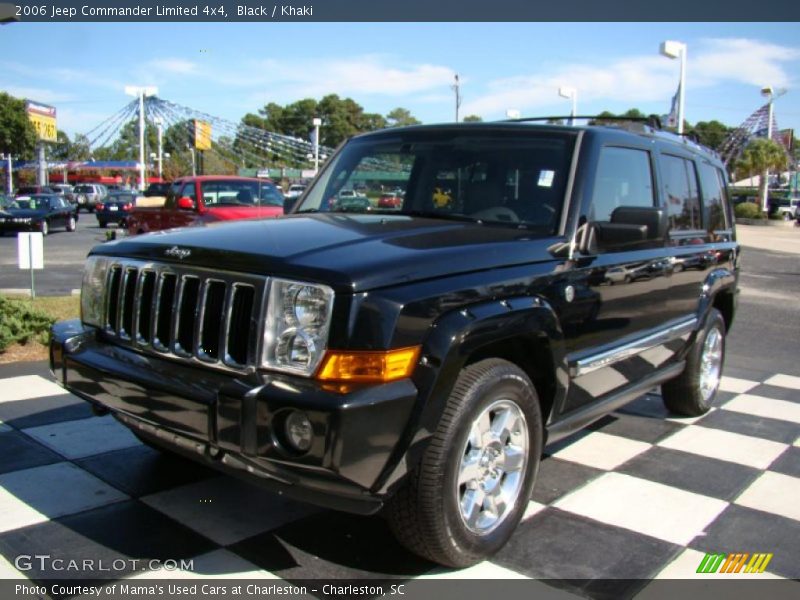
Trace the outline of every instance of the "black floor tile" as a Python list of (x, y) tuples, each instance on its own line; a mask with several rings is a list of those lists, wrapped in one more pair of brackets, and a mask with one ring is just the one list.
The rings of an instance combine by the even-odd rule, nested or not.
[(322, 512), (281, 527), (273, 531), (257, 535), (227, 547), (252, 563), (289, 581), (320, 578), (375, 579), (418, 576), (432, 570), (435, 565), (408, 552), (394, 539), (385, 520), (380, 517), (366, 517), (333, 512)]
[(548, 508), (522, 523), (507, 545), (492, 559), (494, 563), (535, 578), (548, 579), (547, 583), (591, 598), (609, 598), (630, 597), (679, 554), (682, 547), (631, 531), (608, 525), (552, 508)]
[(38, 443), (29, 437), (19, 432), (12, 431), (0, 434), (0, 474), (62, 461), (64, 459)]
[(18, 429), (28, 428), (91, 417), (93, 413), (89, 404), (85, 402), (72, 402), (66, 405), (64, 395), (59, 395), (4, 403), (0, 404), (0, 417), (6, 424)]
[(4, 364), (0, 364), (0, 378), (8, 378), (21, 376), (38, 375), (52, 381), (52, 376), (49, 370), (49, 361), (33, 361), (17, 362)]
[(774, 471), (795, 477), (800, 478), (800, 447), (791, 446), (785, 451), (769, 466), (768, 470)]
[(58, 523), (87, 538), (120, 554), (135, 558), (148, 559), (176, 559), (187, 558), (208, 552), (220, 546), (174, 520), (136, 500), (129, 500), (57, 519)]
[(756, 369), (738, 366), (734, 366), (727, 364), (723, 370), (723, 376), (731, 377), (741, 379), (757, 382), (761, 382), (765, 381), (775, 374), (772, 372), (768, 372)]
[(769, 513), (731, 504), (706, 530), (704, 535), (699, 536), (690, 543), (690, 547), (703, 552), (727, 553), (732, 552), (761, 552), (774, 554), (766, 571), (788, 578), (800, 578), (800, 564), (797, 559), (800, 554), (800, 522)]
[(167, 453), (161, 453), (144, 445), (140, 445), (75, 461), (81, 467), (120, 490), (133, 497), (139, 497), (205, 479), (217, 475), (214, 471), (186, 459)]
[(729, 410), (722, 409), (711, 412), (695, 423), (704, 427), (712, 428), (773, 441), (792, 444), (798, 435), (798, 425), (790, 422), (747, 414)]
[(764, 384), (763, 384), (748, 391), (747, 394), (760, 396), (780, 400), (791, 401), (796, 403), (800, 403), (800, 390), (786, 388)]
[(732, 501), (757, 478), (761, 471), (745, 466), (666, 448), (654, 447), (623, 464), (616, 471), (692, 492), (728, 501)]
[(675, 423), (662, 418), (657, 418), (628, 414), (617, 414), (608, 416), (589, 427), (591, 429), (605, 433), (654, 444), (683, 428), (679, 423)]
[(542, 504), (550, 504), (570, 492), (584, 485), (599, 476), (605, 473), (605, 471), (552, 457), (547, 457), (541, 463), (531, 499)]

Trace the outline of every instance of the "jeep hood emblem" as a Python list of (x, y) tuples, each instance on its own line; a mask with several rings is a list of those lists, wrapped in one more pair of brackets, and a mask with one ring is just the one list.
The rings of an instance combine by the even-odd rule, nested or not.
[(183, 248), (177, 246), (173, 246), (172, 248), (165, 250), (165, 255), (177, 258), (181, 260), (190, 256), (191, 254), (191, 250)]

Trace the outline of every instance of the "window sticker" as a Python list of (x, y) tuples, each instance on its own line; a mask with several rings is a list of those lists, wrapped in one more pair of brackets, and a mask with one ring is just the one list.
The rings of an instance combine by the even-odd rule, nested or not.
[(544, 187), (548, 188), (552, 187), (554, 179), (555, 172), (551, 170), (543, 170), (539, 172), (538, 185), (540, 187)]

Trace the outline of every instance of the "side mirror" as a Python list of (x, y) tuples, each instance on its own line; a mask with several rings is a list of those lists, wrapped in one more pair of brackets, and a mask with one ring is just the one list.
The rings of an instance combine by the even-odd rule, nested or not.
[(651, 247), (663, 244), (666, 236), (667, 226), (667, 220), (665, 210), (657, 207), (629, 207), (623, 206), (615, 209), (612, 213), (609, 221), (600, 221), (587, 224), (583, 234), (580, 239), (579, 250), (585, 254), (593, 254), (606, 251), (622, 251), (630, 249), (639, 249)]
[(189, 197), (185, 196), (178, 199), (177, 204), (178, 209), (185, 210), (195, 210), (196, 206), (195, 201)]

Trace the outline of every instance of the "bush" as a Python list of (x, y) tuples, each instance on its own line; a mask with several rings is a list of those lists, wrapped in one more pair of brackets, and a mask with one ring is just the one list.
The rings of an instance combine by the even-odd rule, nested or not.
[(734, 211), (736, 218), (755, 219), (762, 219), (763, 215), (760, 206), (757, 204), (748, 202), (744, 202), (735, 206)]
[(0, 295), (0, 353), (15, 343), (26, 343), (32, 339), (46, 343), (50, 327), (56, 320), (43, 312), (33, 307), (30, 302), (24, 300), (12, 299)]

